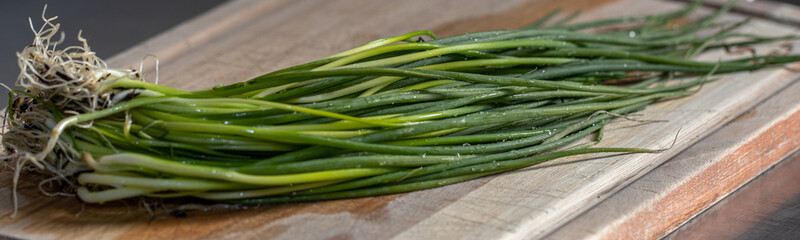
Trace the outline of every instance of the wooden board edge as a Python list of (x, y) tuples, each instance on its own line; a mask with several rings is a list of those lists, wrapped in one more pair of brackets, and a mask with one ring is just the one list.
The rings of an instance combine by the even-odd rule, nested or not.
[[(800, 92), (800, 78), (790, 86), (702, 140), (594, 207), (553, 232), (548, 238), (560, 239), (565, 238), (619, 239), (658, 238), (669, 233), (727, 196), (788, 156), (800, 149), (800, 103), (800, 97), (795, 93)], [(733, 144), (720, 148), (720, 142)], [(746, 136), (740, 141), (734, 140), (738, 136)], [(763, 126), (756, 129), (752, 126)]]
[[(793, 153), (742, 187), (665, 236), (661, 239), (700, 239), (723, 238), (754, 239), (758, 238), (765, 239), (769, 236), (775, 238), (782, 233), (786, 236), (793, 236), (785, 234), (790, 226), (779, 220), (782, 216), (790, 215), (793, 210), (792, 206), (796, 206), (797, 197), (800, 192), (800, 177), (797, 173), (800, 168), (800, 150)], [(786, 191), (780, 191), (782, 187)]]

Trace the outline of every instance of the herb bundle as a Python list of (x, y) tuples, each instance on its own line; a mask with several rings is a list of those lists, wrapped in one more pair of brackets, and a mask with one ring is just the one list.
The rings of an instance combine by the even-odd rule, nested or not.
[[(269, 73), (241, 83), (190, 92), (145, 82), (137, 71), (109, 68), (91, 52), (88, 44), (59, 50), (50, 40), (59, 28), (47, 18), (33, 44), (18, 54), (22, 71), (17, 83), (26, 91), (12, 91), (3, 141), (7, 163), (16, 168), (15, 184), (23, 169), (48, 174), (71, 185), (82, 201), (97, 203), (142, 196), (156, 198), (196, 198), (233, 203), (252, 204), (338, 199), (407, 192), (456, 183), (525, 167), (567, 156), (603, 152), (646, 153), (659, 151), (635, 148), (599, 148), (591, 146), (602, 140), (604, 126), (613, 119), (640, 110), (653, 102), (691, 95), (694, 89), (713, 80), (715, 74), (750, 71), (800, 60), (798, 55), (763, 55), (716, 62), (691, 61), (694, 55), (724, 48), (795, 39), (795, 36), (766, 37), (735, 32), (747, 22), (721, 22), (717, 19), (736, 3), (732, 2), (710, 15), (681, 24), (675, 24), (701, 5), (697, 2), (675, 12), (649, 16), (616, 18), (576, 24), (550, 23), (550, 16), (521, 29), (478, 32), (440, 38), (425, 30), (376, 40), (356, 48), (315, 61)], [(577, 141), (589, 137), (589, 142), (575, 145)]]

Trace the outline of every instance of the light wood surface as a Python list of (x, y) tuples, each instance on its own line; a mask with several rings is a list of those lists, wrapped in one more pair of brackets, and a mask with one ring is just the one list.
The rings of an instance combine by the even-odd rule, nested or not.
[[(721, 80), (703, 87), (695, 96), (657, 104), (642, 112), (641, 118), (669, 120), (663, 123), (644, 124), (618, 121), (609, 126), (602, 146), (626, 146), (658, 149), (671, 146), (677, 132), (677, 144), (663, 153), (616, 156), (599, 155), (588, 157), (563, 159), (525, 170), (425, 191), (377, 197), (312, 203), (250, 207), (208, 206), (206, 210), (187, 211), (188, 217), (180, 218), (159, 211), (152, 216), (135, 205), (116, 202), (102, 205), (84, 205), (74, 198), (44, 196), (38, 190), (36, 179), (28, 179), (20, 184), (20, 214), (15, 218), (0, 218), (0, 234), (25, 238), (155, 238), (230, 238), (316, 239), (323, 238), (478, 239), (497, 238), (514, 239), (544, 237), (560, 238), (591, 237), (623, 238), (644, 236), (659, 237), (779, 160), (782, 156), (800, 147), (797, 113), (799, 101), (783, 98), (774, 101), (787, 106), (774, 115), (758, 110), (755, 114), (754, 131), (733, 128), (733, 136), (723, 136), (721, 140), (744, 139), (736, 143), (701, 145), (696, 143), (760, 103), (796, 82), (800, 74), (782, 69), (771, 69), (756, 72), (726, 75)], [(144, 55), (153, 54), (159, 58), (159, 83), (189, 90), (242, 81), (266, 72), (320, 58), (374, 39), (421, 29), (430, 29), (443, 36), (472, 31), (515, 28), (532, 21), (560, 6), (568, 13), (580, 9), (585, 13), (577, 21), (623, 15), (636, 15), (667, 11), (681, 7), (684, 3), (674, 2), (623, 0), (615, 1), (572, 0), (555, 2), (540, 0), (481, 1), (441, 0), (382, 1), (354, 0), (309, 1), (242, 1), (233, 1), (109, 59), (110, 66), (138, 68)], [(666, 177), (656, 178), (665, 184), (649, 196), (648, 189), (629, 193), (641, 180), (631, 185), (636, 179), (660, 173), (664, 167), (675, 166), (684, 179), (711, 177), (709, 181), (670, 180)], [(775, 35), (797, 33), (796, 27), (756, 18), (744, 31)], [(10, 199), (9, 174), (1, 174), (0, 198)], [(710, 61), (731, 57), (724, 54), (708, 54), (699, 58)], [(149, 79), (154, 79), (153, 61), (147, 59), (145, 70)], [(0, 205), (0, 215), (7, 215), (12, 209), (10, 204)], [(688, 154), (702, 160), (680, 165)], [(725, 150), (709, 151), (701, 146), (724, 146)], [(757, 50), (764, 54), (779, 47), (766, 46)], [(731, 161), (725, 156), (741, 156), (746, 156)], [(790, 137), (771, 137), (778, 132)], [(680, 156), (660, 166), (687, 148)], [(655, 218), (664, 220), (642, 225)], [(743, 19), (732, 14), (726, 19)]]
[[(577, 239), (581, 238), (618, 239), (657, 238), (666, 234), (724, 197), (798, 149), (800, 137), (800, 93), (800, 79), (761, 103), (739, 116), (722, 128), (690, 147), (660, 166), (556, 231), (550, 237), (556, 239)], [(716, 226), (727, 228), (725, 237), (736, 237), (752, 223), (746, 222), (734, 222), (735, 226)], [(785, 183), (786, 188), (794, 187), (795, 183)], [(764, 209), (764, 211), (775, 211), (779, 209)]]

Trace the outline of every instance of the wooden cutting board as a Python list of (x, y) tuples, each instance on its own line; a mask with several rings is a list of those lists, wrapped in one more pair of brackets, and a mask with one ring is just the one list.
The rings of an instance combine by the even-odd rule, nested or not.
[[(695, 96), (657, 104), (642, 112), (640, 118), (665, 120), (669, 122), (645, 124), (618, 121), (609, 126), (603, 146), (629, 146), (647, 148), (669, 148), (677, 135), (677, 143), (663, 153), (616, 156), (601, 155), (563, 159), (525, 170), (425, 191), (376, 197), (311, 203), (240, 207), (220, 205), (195, 207), (200, 210), (186, 210), (187, 217), (172, 216), (168, 211), (145, 212), (134, 202), (117, 202), (101, 205), (83, 204), (75, 198), (43, 195), (38, 189), (38, 181), (29, 178), (19, 184), (20, 212), (16, 218), (0, 217), (0, 236), (25, 238), (97, 239), (102, 238), (226, 238), (323, 239), (355, 238), (366, 239), (399, 238), (403, 239), (500, 238), (511, 239), (544, 237), (566, 239), (590, 237), (624, 239), (662, 236), (723, 197), (800, 147), (800, 104), (797, 72), (777, 68), (756, 72), (726, 75), (719, 81), (705, 86)], [(239, 0), (230, 2), (109, 59), (108, 64), (115, 67), (138, 67), (144, 56), (151, 53), (159, 58), (159, 84), (192, 90), (237, 82), (274, 70), (330, 55), (376, 38), (401, 34), (412, 30), (429, 29), (443, 36), (471, 31), (517, 28), (559, 7), (565, 12), (583, 11), (576, 21), (614, 16), (647, 14), (677, 9), (686, 3), (678, 2), (622, 0), (612, 1), (573, 0), (556, 2), (541, 0), (482, 1), (478, 0), (424, 0), (392, 1), (388, 0), (272, 1)], [(797, 33), (796, 22), (764, 10), (779, 9), (790, 16), (797, 16), (798, 10), (769, 3), (742, 4), (737, 12), (756, 17), (745, 31), (773, 35)], [(11, 199), (10, 172), (0, 174), (0, 199)], [(703, 60), (713, 61), (737, 56), (720, 53), (700, 56)], [(145, 69), (148, 79), (155, 79), (154, 61), (146, 60)], [(0, 215), (6, 216), (14, 209), (8, 201), (0, 207)], [(761, 54), (781, 47), (774, 45), (756, 49)], [(724, 19), (735, 20), (746, 16), (731, 14)], [(788, 67), (800, 68), (800, 63)]]

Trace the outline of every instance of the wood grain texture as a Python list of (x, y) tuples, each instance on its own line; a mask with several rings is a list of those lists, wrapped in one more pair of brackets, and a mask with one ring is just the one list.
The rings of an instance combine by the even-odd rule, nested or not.
[[(667, 123), (645, 124), (618, 121), (609, 126), (603, 146), (631, 146), (647, 148), (665, 148), (672, 144), (675, 134), (681, 129), (676, 145), (664, 153), (564, 159), (521, 171), (425, 191), (368, 198), (311, 203), (262, 206), (243, 209), (227, 206), (201, 206), (201, 210), (187, 211), (188, 217), (179, 218), (160, 211), (151, 215), (139, 209), (135, 202), (85, 206), (73, 198), (43, 196), (38, 190), (38, 179), (27, 179), (20, 184), (20, 213), (16, 219), (0, 218), (0, 234), (25, 238), (153, 238), (211, 238), (215, 239), (264, 238), (285, 239), (326, 238), (389, 238), (410, 239), (433, 238), (510, 239), (542, 237), (558, 229), (621, 189), (765, 99), (794, 82), (798, 74), (780, 68), (756, 72), (725, 75), (722, 80), (707, 85), (695, 96), (657, 104), (642, 112), (644, 119), (667, 119)], [(499, 2), (442, 0), (380, 1), (353, 0), (309, 1), (242, 1), (231, 2), (131, 49), (109, 60), (112, 66), (138, 67), (143, 56), (149, 53), (158, 56), (160, 84), (192, 90), (241, 81), (267, 72), (329, 55), (379, 37), (395, 35), (418, 29), (434, 29), (441, 35), (450, 35), (468, 31), (514, 28), (544, 15), (551, 9), (564, 6), (566, 13), (580, 9), (584, 12), (578, 21), (620, 15), (636, 15), (667, 11), (681, 7), (682, 3), (654, 1), (573, 1), (515, 0)], [(797, 30), (774, 22), (755, 20), (744, 31), (781, 35)], [(1, 174), (0, 199), (11, 195), (9, 174)], [(710, 53), (700, 58), (711, 61), (732, 56)], [(148, 78), (154, 79), (152, 61), (144, 68)], [(9, 214), (12, 208), (10, 204), (0, 206), (0, 214)], [(758, 52), (767, 52), (777, 46), (764, 46)], [(727, 19), (743, 19), (732, 15)]]
[(722, 200), (667, 235), (664, 239), (670, 240), (693, 239), (790, 239), (800, 236), (800, 212), (800, 174), (800, 152), (799, 150), (781, 161)]
[[(800, 94), (800, 78), (793, 84), (754, 108), (741, 115), (724, 127), (674, 157), (668, 162), (654, 170), (550, 235), (553, 239), (576, 239), (580, 238), (609, 239), (658, 238), (679, 226), (752, 179), (790, 154), (800, 149)], [(728, 228), (730, 232), (736, 229), (744, 230), (746, 226)], [(727, 236), (738, 236), (729, 232)]]

